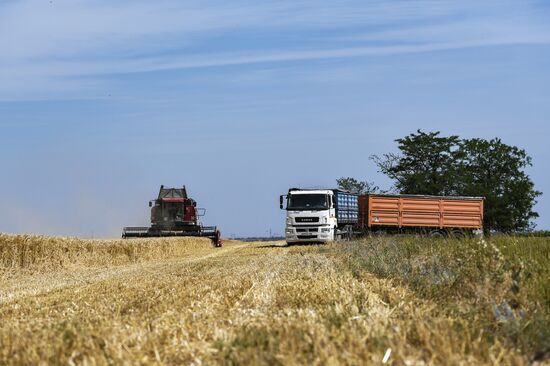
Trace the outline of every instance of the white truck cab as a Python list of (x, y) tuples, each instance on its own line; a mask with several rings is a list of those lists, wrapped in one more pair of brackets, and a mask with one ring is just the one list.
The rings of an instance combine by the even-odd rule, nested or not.
[(310, 242), (327, 242), (335, 239), (335, 233), (338, 227), (335, 203), (335, 195), (333, 190), (325, 189), (305, 189), (291, 188), (286, 196), (280, 196), (280, 208), (284, 209), (284, 201), (286, 197), (286, 219), (285, 236), (287, 243)]

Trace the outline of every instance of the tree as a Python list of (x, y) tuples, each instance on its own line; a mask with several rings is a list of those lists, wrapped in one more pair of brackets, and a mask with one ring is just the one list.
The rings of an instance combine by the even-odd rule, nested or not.
[(376, 164), (381, 172), (395, 180), (395, 189), (401, 193), (410, 194), (450, 195), (456, 194), (457, 188), (455, 180), (457, 169), (455, 162), (463, 156), (459, 148), (460, 142), (459, 136), (439, 137), (440, 132), (432, 132), (426, 133), (418, 130), (416, 134), (411, 134), (403, 138), (395, 140), (401, 153), (397, 154), (385, 154), (381, 157), (374, 155), (371, 158)]
[(343, 177), (336, 180), (338, 185), (338, 188), (344, 190), (354, 193), (359, 194), (364, 194), (371, 193), (379, 191), (379, 187), (372, 182), (364, 181), (358, 181), (357, 179), (350, 177)]
[(543, 193), (534, 189), (534, 184), (523, 170), (532, 165), (531, 159), (524, 150), (514, 146), (507, 145), (497, 138), (489, 140), (475, 138), (463, 140), (461, 147), (464, 159), (460, 162), (462, 173), (460, 177), (461, 185), (461, 191), (462, 195), (481, 196), (485, 197), (485, 205), (484, 226), (488, 229), (492, 229), (504, 232), (533, 229), (531, 219), (538, 217), (538, 213), (533, 211), (533, 207), (536, 203), (536, 198)]
[(401, 139), (397, 139), (400, 154), (391, 153), (372, 157), (381, 172), (393, 179), (397, 192), (411, 194), (481, 196), (485, 198), (484, 226), (486, 230), (495, 230), (507, 232), (533, 229), (532, 219), (539, 216), (533, 209), (537, 199), (542, 193), (534, 189), (534, 184), (524, 170), (531, 165), (531, 159), (523, 149), (505, 144), (499, 139), (486, 140), (477, 138), (461, 140), (458, 136), (441, 137), (439, 132), (426, 133), (418, 130), (416, 134), (411, 134)]

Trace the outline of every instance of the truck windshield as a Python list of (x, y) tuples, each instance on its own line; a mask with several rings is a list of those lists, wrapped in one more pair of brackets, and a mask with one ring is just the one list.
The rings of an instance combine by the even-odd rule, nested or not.
[(288, 199), (287, 210), (323, 210), (328, 209), (328, 199), (327, 195), (323, 194), (297, 194), (293, 195), (289, 195)]

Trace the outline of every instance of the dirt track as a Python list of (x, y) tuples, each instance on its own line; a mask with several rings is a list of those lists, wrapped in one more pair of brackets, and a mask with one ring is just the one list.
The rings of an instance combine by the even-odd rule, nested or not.
[(71, 270), (66, 270), (57, 272), (41, 273), (24, 277), (17, 277), (3, 281), (0, 285), (0, 304), (12, 300), (31, 295), (38, 295), (61, 289), (77, 286), (83, 286), (102, 281), (108, 281), (114, 279), (131, 279), (145, 274), (158, 273), (163, 271), (170, 266), (178, 266), (203, 260), (221, 255), (244, 246), (244, 245), (233, 245), (228, 248), (224, 248), (209, 252), (209, 247), (205, 245), (205, 250), (209, 254), (203, 254), (203, 251), (197, 251), (188, 257), (173, 259), (167, 259), (146, 263), (132, 264), (102, 268), (97, 268), (81, 269), (77, 271)]

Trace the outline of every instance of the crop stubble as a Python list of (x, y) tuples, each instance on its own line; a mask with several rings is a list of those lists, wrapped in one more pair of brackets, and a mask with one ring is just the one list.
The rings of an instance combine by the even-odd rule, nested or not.
[[(314, 246), (285, 247), (282, 243), (251, 243), (229, 242), (221, 249), (213, 249), (206, 239), (163, 239), (162, 243), (172, 248), (182, 246), (168, 257), (161, 250), (152, 254), (143, 249), (144, 261), (134, 255), (125, 260), (119, 257), (114, 266), (103, 260), (96, 266), (86, 260), (77, 265), (66, 264), (52, 269), (42, 263), (32, 270), (33, 265), (20, 273), (12, 268), (4, 269), (0, 293), (0, 364), (339, 364), (379, 363), (390, 349), (389, 364), (524, 364), (527, 360), (518, 350), (510, 349), (499, 343), (473, 338), (465, 321), (441, 313), (433, 302), (418, 298), (405, 287), (389, 279), (378, 278), (368, 273), (357, 276), (337, 257), (339, 253)], [(155, 238), (150, 245), (161, 243)]]

